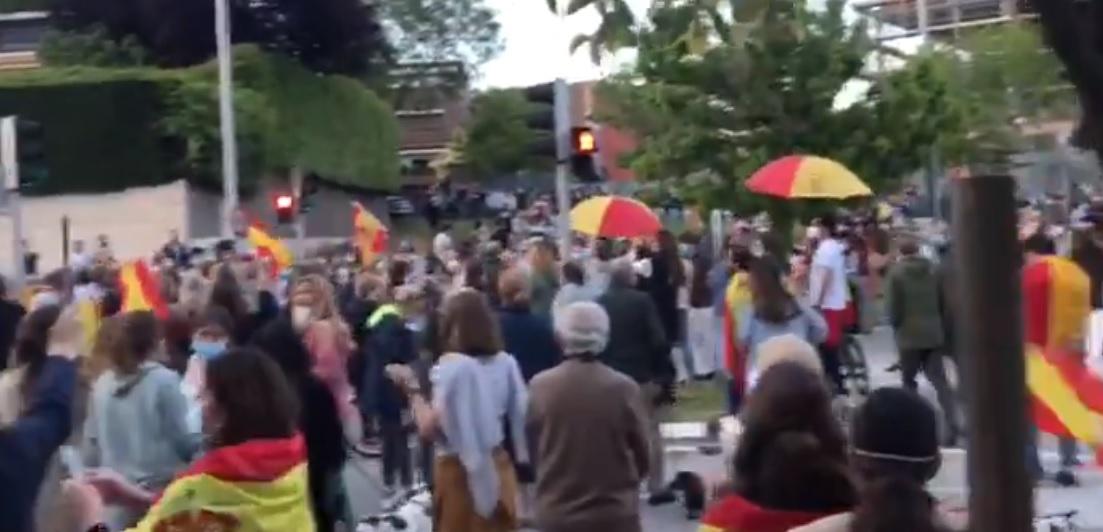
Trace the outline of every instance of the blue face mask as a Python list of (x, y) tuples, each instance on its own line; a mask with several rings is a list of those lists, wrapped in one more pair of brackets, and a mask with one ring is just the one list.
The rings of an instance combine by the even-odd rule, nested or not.
[(192, 345), (192, 350), (196, 355), (205, 360), (209, 361), (219, 357), (226, 351), (227, 345), (227, 341), (211, 341), (193, 340)]

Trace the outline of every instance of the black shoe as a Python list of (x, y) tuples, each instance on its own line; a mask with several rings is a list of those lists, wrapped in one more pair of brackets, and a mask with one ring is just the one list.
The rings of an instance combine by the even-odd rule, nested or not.
[(659, 506), (674, 503), (677, 499), (675, 493), (669, 490), (666, 490), (651, 494), (648, 498), (648, 504), (651, 506)]
[(1061, 487), (1074, 487), (1079, 485), (1077, 477), (1071, 472), (1067, 470), (1061, 470), (1054, 475), (1053, 480)]

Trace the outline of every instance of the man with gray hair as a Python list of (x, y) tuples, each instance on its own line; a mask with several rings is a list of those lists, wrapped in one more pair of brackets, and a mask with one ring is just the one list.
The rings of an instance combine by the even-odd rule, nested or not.
[(647, 435), (647, 416), (639, 386), (629, 377), (605, 365), (599, 358), (609, 340), (610, 320), (602, 306), (591, 302), (576, 302), (565, 307), (555, 315), (555, 330), (565, 358), (558, 366), (538, 374), (530, 383), (527, 431), (535, 450), (534, 461), (537, 467), (536, 514), (538, 528), (544, 532), (637, 532), (641, 530), (638, 486), (649, 470), (649, 447)]

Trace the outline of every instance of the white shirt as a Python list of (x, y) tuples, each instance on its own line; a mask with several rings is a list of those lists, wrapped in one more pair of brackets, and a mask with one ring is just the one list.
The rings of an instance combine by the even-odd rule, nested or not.
[(441, 260), (445, 260), (445, 256), (446, 252), (451, 251), (453, 245), (451, 237), (445, 232), (440, 232), (435, 237), (432, 243), (434, 255)]
[[(812, 265), (813, 269), (811, 281), (810, 298), (812, 304), (827, 310), (845, 310), (850, 299), (847, 277), (845, 247), (839, 240), (829, 238), (820, 243), (813, 257)], [(823, 275), (824, 270), (831, 273), (827, 276)]]

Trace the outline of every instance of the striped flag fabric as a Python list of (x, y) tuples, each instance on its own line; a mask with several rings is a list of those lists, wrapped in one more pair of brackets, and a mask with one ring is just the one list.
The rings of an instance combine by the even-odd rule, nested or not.
[(389, 237), (389, 231), (378, 218), (358, 202), (353, 202), (354, 214), (353, 226), (354, 230), (354, 241), (359, 251), (362, 265), (366, 266), (371, 264), (387, 249)]
[(226, 531), (315, 531), (315, 524), (310, 510), (305, 443), (300, 434), (287, 439), (253, 440), (237, 445), (215, 449), (200, 458), (169, 485), (137, 526), (130, 530), (138, 532), (157, 532), (179, 530)]
[(270, 275), (274, 278), (278, 276), (280, 272), (290, 267), (294, 261), (293, 255), (280, 239), (272, 235), (260, 222), (252, 221), (249, 226), (247, 232), (247, 237), (250, 243), (254, 248), (258, 258), (267, 260), (270, 265)]
[(159, 280), (152, 273), (144, 260), (136, 260), (124, 264), (120, 269), (118, 275), (122, 312), (143, 311), (152, 311), (158, 318), (163, 320), (168, 318), (168, 308), (161, 295)]
[(749, 273), (740, 271), (733, 275), (725, 292), (724, 323), (725, 366), (733, 377), (733, 385), (737, 397), (741, 397), (745, 393), (747, 372), (747, 357), (738, 344), (737, 337), (740, 319), (751, 300)]
[(1096, 448), (1103, 449), (1103, 380), (1088, 370), (1080, 348), (1090, 310), (1090, 282), (1088, 276), (1077, 264), (1066, 258), (1050, 256), (1026, 266), (1023, 273), (1023, 306), (1027, 385), (1032, 397), (1034, 420), (1039, 430), (1062, 437), (1072, 437)]

